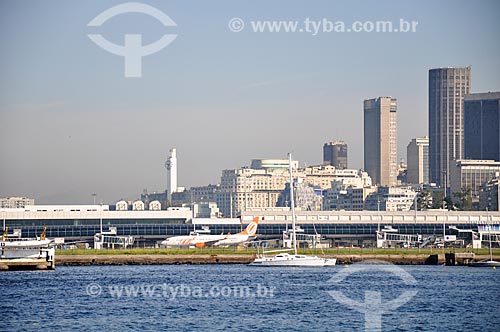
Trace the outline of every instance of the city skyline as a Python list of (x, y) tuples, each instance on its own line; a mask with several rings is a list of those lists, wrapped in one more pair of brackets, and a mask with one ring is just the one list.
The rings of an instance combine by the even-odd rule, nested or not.
[[(1, 67), (4, 73), (0, 81), (0, 154), (2, 158), (2, 172), (0, 176), (0, 196), (28, 196), (40, 203), (92, 203), (92, 192), (105, 202), (136, 198), (145, 187), (151, 191), (165, 191), (166, 175), (164, 166), (170, 148), (178, 148), (178, 186), (188, 187), (219, 182), (222, 169), (236, 169), (256, 158), (284, 158), (289, 151), (303, 164), (322, 164), (322, 143), (342, 139), (349, 147), (349, 168), (363, 168), (363, 99), (390, 94), (398, 99), (398, 160), (406, 157), (406, 145), (413, 138), (427, 135), (428, 70), (433, 68), (472, 66), (473, 75), (472, 92), (500, 91), (499, 44), (492, 42), (500, 29), (496, 15), (500, 5), (493, 1), (484, 1), (481, 6), (465, 1), (423, 2), (416, 5), (394, 1), (383, 1), (376, 4), (327, 2), (319, 1), (305, 10), (298, 2), (268, 4), (261, 1), (251, 5), (221, 1), (217, 11), (209, 4), (197, 3), (196, 10), (190, 10), (190, 3), (147, 1), (151, 5), (165, 12), (176, 22), (177, 39), (163, 51), (143, 59), (143, 77), (138, 79), (123, 78), (123, 59), (100, 50), (87, 37), (88, 33), (99, 32), (120, 45), (124, 33), (142, 33), (149, 44), (164, 31), (146, 16), (132, 14), (111, 20), (100, 28), (90, 28), (86, 25), (102, 11), (120, 2), (104, 3), (93, 1), (71, 5), (61, 1), (48, 3), (34, 2), (30, 7), (10, 0), (1, 3), (2, 26), (0, 40), (4, 46)], [(228, 30), (227, 23), (233, 17), (252, 19), (283, 19), (328, 18), (334, 20), (417, 20), (418, 32), (405, 34), (370, 33), (309, 35), (286, 33), (253, 33), (247, 30), (237, 33)], [(391, 52), (370, 52), (381, 45), (391, 45)]]

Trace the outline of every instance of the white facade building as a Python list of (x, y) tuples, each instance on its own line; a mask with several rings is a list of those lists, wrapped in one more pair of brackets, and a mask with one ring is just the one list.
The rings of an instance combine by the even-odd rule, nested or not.
[[(224, 216), (229, 217), (233, 217), (248, 209), (253, 208), (275, 207), (281, 194), (289, 181), (288, 160), (285, 165), (283, 160), (269, 159), (267, 160), (253, 160), (252, 163), (253, 168), (242, 168), (234, 170), (225, 170), (222, 172), (220, 188), (216, 194), (216, 198), (217, 204)], [(332, 166), (311, 166), (303, 168), (297, 168), (298, 162), (294, 161), (292, 165), (293, 173), (293, 178), (300, 179), (303, 183), (319, 190), (324, 190), (330, 188), (333, 181), (343, 178), (357, 178), (358, 170), (337, 169)], [(371, 178), (369, 183), (371, 186)]]
[(7, 197), (3, 198), (0, 198), (0, 208), (23, 208), (26, 206), (30, 205), (34, 205), (34, 199), (30, 198), (22, 197)]
[(372, 181), (367, 172), (360, 170), (339, 170), (336, 172), (337, 176), (332, 183), (330, 188), (324, 191), (323, 206), (323, 210), (327, 211), (334, 210), (352, 210), (356, 211), (364, 209), (364, 201), (368, 195), (377, 190), (376, 187), (372, 185)]
[(368, 210), (393, 211), (410, 211), (415, 201), (415, 198), (417, 194), (415, 190), (410, 186), (406, 187), (406, 186), (397, 187), (393, 186), (394, 187), (379, 187), (377, 192), (372, 194), (368, 196), (366, 201), (365, 208)]
[(419, 138), (415, 138), (411, 140), (407, 147), (407, 182), (413, 184), (420, 184), (429, 183), (429, 138), (426, 136)]
[(192, 205), (193, 209), (193, 214), (194, 218), (217, 218), (221, 217), (221, 214), (217, 205), (215, 202), (202, 202), (200, 203), (196, 203)]
[(500, 162), (492, 160), (457, 160), (450, 167), (450, 185), (451, 193), (447, 195), (455, 199), (452, 194), (464, 190), (470, 189), (473, 202), (479, 201), (479, 196), (482, 185), (496, 177), (500, 170)]
[(174, 148), (170, 150), (170, 155), (165, 165), (165, 166), (167, 170), (167, 198), (169, 202), (171, 202), (172, 194), (177, 191), (177, 164), (176, 149)]

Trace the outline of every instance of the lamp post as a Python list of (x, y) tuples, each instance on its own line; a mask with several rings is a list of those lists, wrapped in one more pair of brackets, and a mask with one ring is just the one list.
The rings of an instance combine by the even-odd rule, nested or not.
[(443, 171), (443, 183), (444, 193), (443, 208), (446, 203), (447, 193), (447, 171)]

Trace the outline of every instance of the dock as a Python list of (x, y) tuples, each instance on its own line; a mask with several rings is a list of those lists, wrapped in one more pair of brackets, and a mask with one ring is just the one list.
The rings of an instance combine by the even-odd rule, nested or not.
[(55, 260), (48, 261), (44, 258), (38, 258), (40, 259), (32, 258), (27, 258), (23, 259), (0, 259), (0, 271), (25, 270), (55, 270)]

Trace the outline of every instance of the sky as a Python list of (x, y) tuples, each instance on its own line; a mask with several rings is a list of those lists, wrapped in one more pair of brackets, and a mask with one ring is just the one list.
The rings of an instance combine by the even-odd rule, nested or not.
[[(398, 99), (398, 158), (406, 159), (406, 146), (412, 138), (427, 135), (427, 81), (429, 69), (439, 67), (472, 66), (471, 92), (500, 91), (500, 1), (466, 1), (284, 1), (141, 1), (168, 15), (177, 26), (164, 26), (158, 19), (142, 13), (125, 13), (111, 18), (100, 26), (87, 26), (91, 20), (105, 10), (127, 1), (51, 1), (1, 0), (0, 8), (0, 196), (32, 196), (37, 204), (91, 204), (95, 192), (100, 203), (112, 204), (121, 199), (136, 199), (144, 189), (160, 192), (166, 188), (165, 162), (172, 147), (177, 149), (179, 186), (190, 187), (219, 182), (222, 170), (238, 168), (257, 158), (285, 158), (289, 151), (302, 165), (322, 164), (322, 144), (332, 140), (343, 140), (348, 143), (350, 168), (363, 168), (363, 100), (380, 96), (391, 96)], [(350, 32), (321, 32), (316, 35), (306, 32), (253, 32), (251, 21), (302, 21), (307, 20), (343, 22), (348, 26), (355, 21), (418, 21), (416, 32), (404, 33)], [(153, 43), (165, 34), (177, 34), (176, 39), (162, 50), (142, 58), (142, 77), (124, 77), (124, 57), (109, 53), (90, 40), (87, 34), (100, 34), (112, 43), (124, 45), (124, 34), (142, 34), (142, 44)], [(240, 33), (231, 31), (228, 24), (232, 18), (241, 18), (246, 25)]]

